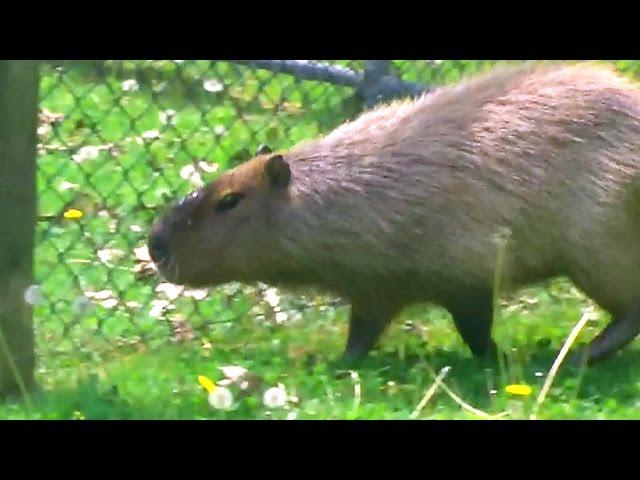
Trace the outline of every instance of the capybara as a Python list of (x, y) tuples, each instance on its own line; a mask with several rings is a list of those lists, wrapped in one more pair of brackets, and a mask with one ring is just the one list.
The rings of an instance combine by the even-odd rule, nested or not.
[(504, 270), (510, 289), (564, 275), (612, 316), (609, 324), (590, 344), (583, 359), (591, 363), (617, 351), (640, 333), (640, 88), (610, 67), (593, 63), (562, 64), (530, 63), (500, 68), (452, 86), (443, 87), (414, 99), (394, 102), (369, 111), (323, 136), (278, 153), (263, 147), (253, 159), (226, 172), (210, 184), (183, 199), (153, 227), (149, 240), (150, 255), (170, 282), (195, 286), (212, 286), (232, 281), (321, 287), (351, 302), (350, 324), (344, 359), (359, 359), (367, 355), (394, 316), (408, 304), (427, 301), (448, 309), (462, 338), (476, 357), (496, 352), (491, 332), (497, 233), (509, 231)]

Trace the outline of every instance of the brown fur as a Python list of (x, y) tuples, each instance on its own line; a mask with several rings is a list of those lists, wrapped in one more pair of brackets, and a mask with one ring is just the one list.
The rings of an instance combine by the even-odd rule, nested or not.
[[(173, 282), (197, 285), (214, 285), (230, 281), (322, 286), (351, 300), (353, 307), (348, 354), (363, 356), (376, 339), (360, 340), (369, 328), (377, 339), (392, 316), (408, 303), (429, 301), (449, 307), (462, 331), (486, 310), (486, 298), (492, 287), (496, 254), (495, 235), (505, 226), (510, 232), (507, 262), (508, 284), (514, 287), (565, 274), (616, 318), (627, 314), (640, 299), (640, 219), (638, 183), (640, 179), (640, 89), (607, 67), (589, 64), (567, 65), (534, 65), (500, 69), (452, 87), (439, 89), (418, 99), (383, 106), (339, 127), (325, 137), (304, 143), (282, 154), (292, 174), (287, 189), (274, 189), (264, 165), (276, 154), (261, 155), (221, 176), (157, 225), (154, 235), (163, 235), (171, 256), (160, 269)], [(234, 209), (221, 215), (213, 207), (229, 190), (246, 195)], [(468, 344), (491, 329), (489, 325), (475, 325), (463, 336)], [(189, 227), (176, 228), (176, 218), (189, 218)], [(473, 353), (482, 353), (487, 339), (481, 338)]]

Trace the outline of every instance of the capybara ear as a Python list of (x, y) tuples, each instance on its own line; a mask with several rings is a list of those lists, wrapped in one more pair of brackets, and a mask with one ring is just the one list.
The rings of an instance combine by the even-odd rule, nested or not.
[(272, 187), (280, 190), (284, 190), (289, 186), (291, 178), (291, 172), (290, 167), (282, 155), (278, 154), (271, 157), (266, 161), (265, 168), (265, 172)]
[(265, 144), (261, 144), (257, 149), (255, 154), (256, 156), (261, 155), (272, 153), (272, 149), (267, 145)]

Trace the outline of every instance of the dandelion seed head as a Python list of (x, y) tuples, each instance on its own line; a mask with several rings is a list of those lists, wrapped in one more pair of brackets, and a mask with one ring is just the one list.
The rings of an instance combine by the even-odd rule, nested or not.
[(287, 395), (285, 390), (282, 386), (278, 386), (269, 389), (265, 391), (263, 397), (263, 401), (264, 405), (270, 408), (279, 408), (285, 406), (287, 402)]
[(25, 302), (33, 306), (40, 304), (44, 301), (44, 294), (42, 288), (38, 285), (30, 285), (24, 292), (24, 298)]
[(226, 410), (230, 409), (233, 403), (233, 396), (230, 390), (224, 387), (216, 387), (208, 396), (208, 401), (211, 406), (216, 409), (221, 410)]

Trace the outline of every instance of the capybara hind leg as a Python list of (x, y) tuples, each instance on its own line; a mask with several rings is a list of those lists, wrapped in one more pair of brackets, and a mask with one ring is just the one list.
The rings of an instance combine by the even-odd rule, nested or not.
[(446, 307), (451, 314), (457, 329), (463, 340), (467, 345), (475, 357), (489, 359), (497, 358), (497, 349), (492, 337), (492, 324), (493, 318), (492, 295), (487, 291), (470, 291), (463, 295), (458, 295), (447, 302)]
[(611, 321), (599, 335), (595, 337), (587, 347), (578, 351), (573, 357), (571, 361), (574, 365), (584, 362), (591, 365), (611, 355), (635, 339), (640, 333), (640, 301), (638, 301), (623, 315), (614, 317)]
[(352, 304), (347, 343), (342, 359), (348, 361), (359, 360), (367, 356), (392, 319), (397, 310), (367, 302), (357, 302)]

